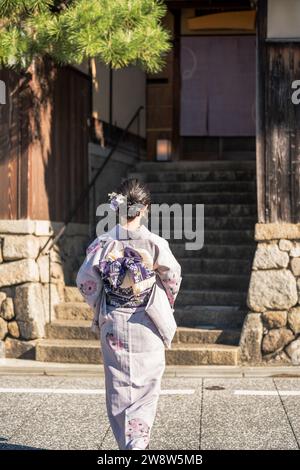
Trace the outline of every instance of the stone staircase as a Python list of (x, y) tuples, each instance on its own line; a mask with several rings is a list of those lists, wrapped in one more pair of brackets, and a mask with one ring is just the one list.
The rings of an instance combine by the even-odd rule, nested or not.
[[(135, 176), (147, 182), (151, 190), (153, 202), (205, 203), (205, 222), (204, 247), (198, 251), (186, 251), (184, 246), (185, 240), (170, 239), (171, 249), (182, 266), (183, 276), (182, 289), (176, 301), (175, 317), (179, 326), (171, 350), (166, 350), (166, 360), (168, 365), (198, 365), (202, 364), (233, 365), (238, 363), (239, 355), (239, 337), (246, 311), (246, 298), (253, 255), (255, 248), (253, 231), (256, 220), (255, 161), (212, 161), (208, 162), (159, 162), (139, 163), (129, 176)], [(36, 359), (42, 361), (89, 363), (101, 363), (101, 354), (98, 338), (90, 331), (91, 309), (83, 302), (79, 291), (74, 287), (65, 287), (65, 301), (56, 306), (56, 319), (46, 327), (47, 338), (39, 341), (36, 350)]]

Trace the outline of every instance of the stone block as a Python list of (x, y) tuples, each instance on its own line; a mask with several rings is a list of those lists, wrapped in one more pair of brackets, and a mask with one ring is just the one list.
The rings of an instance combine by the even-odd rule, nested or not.
[(284, 269), (276, 270), (253, 271), (251, 275), (247, 301), (249, 308), (255, 312), (263, 312), (267, 310), (283, 310), (288, 309), (296, 304), (298, 300), (298, 296), (296, 284), (296, 280), (290, 270)]
[(34, 259), (37, 257), (39, 249), (39, 240), (35, 237), (31, 235), (9, 235), (5, 236), (3, 246), (3, 257), (4, 261), (11, 261), (21, 259), (33, 258)]
[(0, 340), (3, 340), (6, 336), (8, 332), (7, 322), (1, 317), (0, 318)]
[(35, 321), (29, 320), (31, 321), (18, 321), (19, 330), (20, 334), (20, 337), (25, 340), (32, 340), (41, 337), (41, 335), (37, 327), (37, 322)]
[(291, 342), (294, 338), (294, 334), (290, 329), (286, 328), (280, 328), (278, 329), (274, 329), (269, 331), (264, 337), (262, 343), (262, 351), (267, 354), (272, 353), (278, 351), (282, 349)]
[(300, 334), (300, 307), (293, 307), (288, 313), (288, 325), (293, 332), (297, 335), (298, 334)]
[(37, 260), (37, 264), (39, 269), (40, 279), (40, 281), (43, 283), (48, 283), (49, 281), (49, 261), (48, 256), (41, 255)]
[(265, 355), (264, 354), (263, 361), (267, 363), (266, 365), (271, 365), (269, 366), (276, 365), (290, 364), (291, 360), (290, 357), (286, 354), (284, 350), (281, 350), (281, 351)]
[(20, 330), (17, 322), (15, 321), (9, 321), (7, 327), (8, 325), (8, 332), (11, 336), (15, 338), (19, 338), (20, 336)]
[(256, 251), (253, 263), (253, 269), (258, 269), (256, 270), (263, 269), (284, 268), (288, 266), (289, 261), (289, 257), (288, 253), (284, 252), (279, 249), (278, 245), (274, 243), (272, 244), (263, 243), (259, 243)]
[(49, 236), (53, 234), (54, 233), (53, 228), (53, 223), (47, 220), (36, 220), (35, 223), (34, 232), (36, 236)]
[(23, 259), (25, 260), (13, 261), (8, 263), (4, 263), (0, 265), (0, 287), (4, 286), (8, 286), (20, 284), (27, 282), (39, 282), (39, 273), (37, 263), (32, 259)]
[(293, 341), (287, 346), (285, 350), (288, 355), (291, 359), (293, 365), (300, 365), (300, 337), (297, 338), (297, 339)]
[(262, 317), (264, 325), (269, 329), (280, 328), (286, 326), (287, 320), (287, 311), (267, 311), (262, 314)]
[(64, 298), (65, 302), (82, 302), (84, 301), (84, 297), (83, 296), (77, 287), (66, 286), (64, 289)]
[(14, 317), (14, 306), (12, 298), (6, 298), (2, 304), (0, 315), (3, 318), (7, 321), (9, 321), (13, 319)]
[(291, 267), (292, 271), (295, 276), (300, 276), (300, 258), (292, 258), (291, 263)]
[(57, 263), (62, 265), (64, 261), (65, 261), (61, 255), (61, 253), (53, 249), (52, 249), (50, 253), (50, 257), (51, 263)]
[(1, 311), (1, 307), (3, 303), (7, 297), (6, 293), (4, 292), (0, 292), (0, 313)]
[(291, 257), (300, 257), (300, 243), (296, 242), (293, 247), (290, 251), (290, 253), (289, 253)]
[(51, 262), (51, 278), (53, 282), (64, 282), (64, 273), (62, 265), (58, 263), (55, 263)]
[(1, 340), (0, 341), (0, 359), (3, 358), (5, 358), (5, 342)]
[(288, 252), (292, 249), (294, 245), (292, 241), (291, 240), (281, 239), (279, 242), (279, 249), (283, 251)]
[(30, 359), (35, 360), (35, 353), (36, 341), (24, 341), (8, 337), (5, 341), (5, 353), (7, 358)]
[(261, 315), (257, 313), (249, 313), (246, 317), (244, 323), (241, 335), (240, 344), (240, 358), (241, 362), (245, 362), (255, 364), (260, 363), (262, 359), (261, 346), (263, 335), (263, 324), (261, 319)]
[(17, 287), (14, 302), (16, 319), (17, 319), (20, 329), (21, 336), (25, 339), (34, 339), (38, 337), (43, 337), (45, 332), (46, 314), (44, 306), (41, 284), (35, 283), (29, 283)]
[[(60, 296), (58, 290), (58, 285), (52, 283), (50, 284), (51, 294), (51, 318), (54, 319), (56, 318), (55, 306), (61, 302)], [(44, 303), (44, 307), (46, 322), (50, 322), (49, 305), (49, 284), (45, 284), (41, 286), (43, 303)]]
[(34, 232), (35, 228), (35, 222), (31, 220), (23, 219), (19, 220), (0, 220), (0, 234), (31, 234)]
[(255, 240), (260, 241), (268, 240), (285, 239), (291, 240), (300, 239), (300, 223), (295, 224), (291, 223), (257, 223), (255, 226)]
[(300, 278), (298, 278), (297, 281), (297, 285), (298, 299), (298, 304), (300, 304)]

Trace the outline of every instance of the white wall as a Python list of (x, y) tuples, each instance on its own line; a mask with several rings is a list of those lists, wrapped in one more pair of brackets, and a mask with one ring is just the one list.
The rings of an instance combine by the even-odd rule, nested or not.
[(267, 36), (270, 38), (293, 38), (300, 39), (300, 29), (299, 25), (300, 21), (300, 0), (268, 0), (268, 12), (267, 25), (268, 31)]
[[(113, 102), (112, 123), (117, 126), (123, 128), (127, 125), (129, 121), (139, 106), (145, 106), (146, 90), (146, 74), (138, 68), (132, 66), (127, 68), (113, 71)], [(97, 75), (99, 88), (98, 92), (94, 92), (94, 105), (95, 111), (98, 111), (98, 115), (100, 119), (109, 122), (109, 68), (100, 63), (97, 63)], [(141, 115), (141, 133), (145, 137), (145, 112), (143, 111)], [(132, 133), (136, 133), (136, 123), (131, 130)]]
[[(113, 104), (112, 123), (120, 128), (124, 128), (128, 123), (139, 106), (145, 106), (146, 100), (146, 73), (137, 67), (132, 66), (122, 69), (113, 71)], [(97, 114), (99, 119), (104, 121), (109, 122), (109, 95), (110, 91), (109, 78), (109, 68), (98, 61), (96, 67), (96, 74), (98, 86), (98, 91), (94, 86), (93, 101), (94, 110)], [(145, 137), (146, 133), (145, 124), (145, 111), (141, 112), (141, 135)], [(88, 73), (88, 68), (85, 63), (78, 67), (83, 73)], [(137, 133), (137, 127), (135, 122), (130, 131), (135, 134)]]

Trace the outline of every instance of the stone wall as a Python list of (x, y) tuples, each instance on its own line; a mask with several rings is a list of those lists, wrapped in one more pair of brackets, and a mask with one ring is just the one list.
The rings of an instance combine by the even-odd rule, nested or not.
[(252, 272), (249, 286), (247, 303), (250, 310), (245, 320), (240, 342), (241, 352), (241, 361), (254, 364), (277, 363), (290, 363), (294, 365), (300, 365), (300, 224), (256, 224), (255, 238), (258, 243), (252, 267)]
[(65, 284), (69, 285), (73, 283), (75, 275), (84, 257), (86, 247), (90, 239), (88, 225), (82, 224), (70, 224), (64, 236), (51, 252), (50, 279), (49, 278), (49, 257), (42, 255), (37, 259), (40, 248), (44, 246), (50, 235), (57, 232), (63, 224), (46, 221), (20, 220), (0, 220), (0, 341), (5, 342), (0, 345), (0, 355), (6, 353), (6, 357), (14, 357), (18, 356), (29, 357), (36, 339), (43, 337), (45, 333), (45, 325), (49, 320), (49, 290), (51, 289), (52, 310), (51, 315), (55, 317), (54, 307), (63, 297), (63, 288)]

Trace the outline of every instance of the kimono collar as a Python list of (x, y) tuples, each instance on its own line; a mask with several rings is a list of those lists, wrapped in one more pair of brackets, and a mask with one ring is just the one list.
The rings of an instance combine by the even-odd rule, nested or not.
[(130, 230), (126, 228), (120, 224), (115, 225), (115, 233), (116, 239), (122, 240), (131, 239), (138, 239), (143, 238), (143, 235), (145, 235), (146, 227), (143, 225), (134, 230)]

